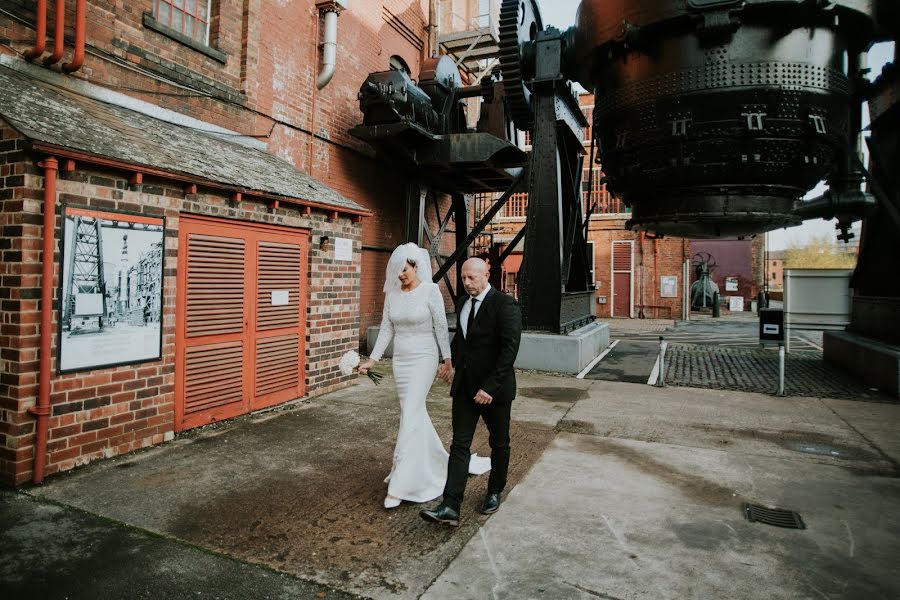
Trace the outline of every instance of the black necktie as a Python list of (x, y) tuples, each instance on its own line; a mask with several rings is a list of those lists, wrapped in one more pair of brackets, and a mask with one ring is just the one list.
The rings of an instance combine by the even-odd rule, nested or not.
[(470, 336), (474, 323), (476, 310), (475, 310), (477, 298), (471, 297), (470, 311), (468, 316), (466, 334), (466, 339)]

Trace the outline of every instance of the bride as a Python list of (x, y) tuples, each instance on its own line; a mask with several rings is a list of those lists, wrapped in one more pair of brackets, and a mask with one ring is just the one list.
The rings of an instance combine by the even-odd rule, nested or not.
[[(449, 338), (443, 298), (438, 286), (432, 282), (430, 254), (413, 243), (398, 246), (389, 259), (384, 287), (385, 297), (382, 322), (377, 340), (370, 358), (359, 366), (359, 372), (364, 374), (378, 362), (393, 337), (393, 372), (401, 409), (399, 430), (394, 453), (392, 470), (385, 480), (388, 490), (384, 502), (385, 508), (394, 508), (404, 501), (419, 503), (430, 501), (442, 495), (447, 475), (448, 455), (426, 410), (426, 398), (435, 376), (449, 383), (452, 369)], [(480, 474), (490, 469), (490, 459), (472, 454), (469, 473)]]

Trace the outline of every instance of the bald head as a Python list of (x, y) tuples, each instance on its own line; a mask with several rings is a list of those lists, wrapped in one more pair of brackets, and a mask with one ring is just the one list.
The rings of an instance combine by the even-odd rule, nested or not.
[(489, 270), (485, 261), (479, 258), (472, 257), (465, 261), (461, 271), (462, 283), (467, 293), (471, 296), (478, 296), (488, 286), (488, 280)]

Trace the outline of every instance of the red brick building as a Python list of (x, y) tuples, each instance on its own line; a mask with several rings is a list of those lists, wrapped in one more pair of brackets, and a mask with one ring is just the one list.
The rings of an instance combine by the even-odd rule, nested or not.
[[(182, 430), (347, 384), (335, 365), (345, 351), (359, 347), (360, 333), (380, 319), (383, 270), (390, 251), (405, 239), (402, 178), (377, 165), (370, 149), (346, 133), (361, 120), (355, 93), (368, 73), (402, 61), (415, 73), (436, 44), (427, 1), (409, 0), (354, 2), (340, 12), (343, 2), (214, 0), (207, 2), (92, 0), (63, 3), (64, 19), (57, 23), (55, 2), (11, 0), (0, 14), (0, 346), (0, 481), (15, 485), (101, 458), (160, 443)], [(323, 43), (337, 12), (337, 61), (329, 83)]]
[(720, 301), (725, 309), (751, 310), (752, 302), (757, 299), (759, 292), (764, 290), (765, 267), (764, 236), (756, 236), (751, 238), (736, 239), (732, 238), (709, 240), (692, 240), (691, 245), (695, 255), (700, 254), (704, 260), (711, 258), (713, 266), (710, 275), (711, 281), (718, 286)]

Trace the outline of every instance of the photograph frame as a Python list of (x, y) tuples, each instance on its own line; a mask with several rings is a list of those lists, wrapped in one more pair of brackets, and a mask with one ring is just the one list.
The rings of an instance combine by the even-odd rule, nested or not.
[(677, 275), (662, 275), (660, 278), (660, 297), (665, 298), (678, 298), (678, 279)]
[[(56, 372), (60, 374), (90, 371), (121, 366), (163, 361), (163, 324), (165, 309), (165, 273), (167, 224), (165, 216), (115, 209), (100, 209), (88, 206), (63, 203), (61, 207), (61, 223), (57, 299), (55, 309), (57, 331)], [(137, 257), (128, 262), (127, 234), (110, 236), (108, 250), (103, 248), (103, 230), (133, 232), (131, 244), (137, 251)], [(78, 258), (78, 276), (87, 274), (87, 279), (81, 278), (77, 287), (95, 287), (89, 292), (72, 292)], [(118, 261), (118, 280), (115, 285), (106, 285), (106, 273), (117, 268), (113, 258)], [(104, 343), (118, 347), (115, 351), (89, 353), (103, 347)], [(143, 348), (133, 348), (136, 338), (142, 342)], [(132, 281), (131, 274), (136, 268), (140, 270)]]

